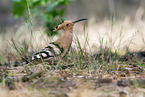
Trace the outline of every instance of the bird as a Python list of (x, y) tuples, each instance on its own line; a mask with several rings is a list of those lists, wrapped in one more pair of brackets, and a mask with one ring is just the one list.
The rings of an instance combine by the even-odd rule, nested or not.
[(72, 43), (73, 37), (73, 32), (74, 24), (79, 22), (82, 21), (87, 20), (87, 18), (82, 18), (84, 19), (80, 19), (73, 21), (65, 21), (56, 26), (52, 31), (56, 31), (63, 30), (64, 32), (62, 36), (55, 41), (54, 42), (50, 42), (46, 47), (37, 52), (32, 55), (30, 62), (52, 62), (52, 60), (54, 60), (58, 58), (63, 58), (68, 53)]

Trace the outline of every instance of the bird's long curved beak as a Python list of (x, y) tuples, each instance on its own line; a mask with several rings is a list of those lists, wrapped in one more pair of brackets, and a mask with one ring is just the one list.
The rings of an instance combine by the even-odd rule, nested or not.
[(87, 18), (83, 18), (85, 19), (81, 19), (73, 21), (72, 23), (76, 23), (84, 20), (87, 20)]

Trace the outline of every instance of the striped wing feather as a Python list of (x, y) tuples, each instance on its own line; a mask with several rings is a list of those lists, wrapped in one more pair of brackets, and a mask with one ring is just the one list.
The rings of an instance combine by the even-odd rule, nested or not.
[(60, 48), (59, 45), (58, 45), (53, 42), (49, 44), (48, 44), (45, 48), (35, 53), (32, 57), (32, 61), (36, 61), (34, 60), (39, 61), (41, 61), (39, 60), (44, 61), (49, 60), (60, 55), (60, 54), (64, 52), (63, 48)]

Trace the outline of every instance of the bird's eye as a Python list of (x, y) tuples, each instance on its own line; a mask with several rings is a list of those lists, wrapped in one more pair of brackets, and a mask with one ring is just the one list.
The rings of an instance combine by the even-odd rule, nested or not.
[(69, 24), (66, 24), (66, 26), (69, 26)]

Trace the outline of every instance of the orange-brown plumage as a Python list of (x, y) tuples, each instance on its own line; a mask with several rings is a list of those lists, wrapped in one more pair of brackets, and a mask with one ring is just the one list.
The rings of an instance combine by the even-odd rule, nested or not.
[(32, 61), (37, 60), (43, 59), (44, 60), (49, 60), (55, 57), (59, 56), (64, 57), (67, 52), (68, 52), (70, 47), (72, 43), (73, 35), (73, 30), (74, 24), (80, 21), (86, 20), (88, 19), (78, 19), (80, 20), (72, 21), (65, 21), (57, 26), (56, 27), (53, 31), (57, 31), (62, 29), (63, 31), (64, 29), (64, 33), (60, 38), (53, 42), (49, 44), (43, 49), (36, 53), (32, 56)]
[(64, 51), (70, 50), (69, 49), (70, 47), (72, 42), (73, 36), (73, 29), (74, 23), (73, 25), (72, 21), (65, 21), (61, 24), (57, 26), (59, 27), (55, 28), (54, 32), (55, 31), (62, 29), (64, 30), (64, 34), (57, 40), (53, 43), (55, 43), (59, 45), (60, 47), (64, 49)]

